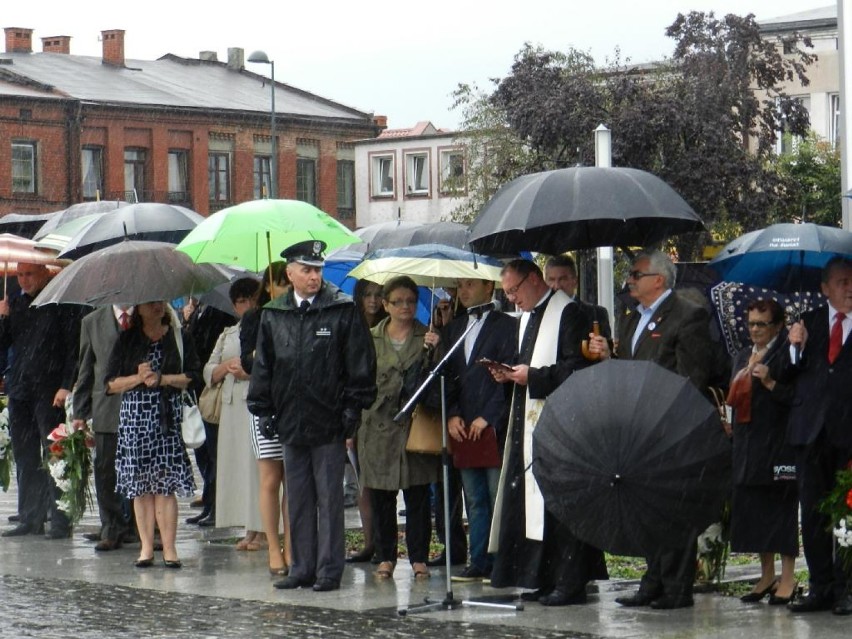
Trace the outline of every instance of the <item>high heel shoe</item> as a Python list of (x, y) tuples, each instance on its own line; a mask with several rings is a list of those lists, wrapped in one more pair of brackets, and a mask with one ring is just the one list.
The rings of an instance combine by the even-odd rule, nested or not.
[(792, 600), (796, 593), (798, 588), (798, 584), (799, 583), (795, 582), (792, 590), (790, 596), (779, 596), (774, 593), (776, 592), (771, 593), (768, 602), (769, 605), (786, 605)]
[(153, 566), (154, 560), (153, 556), (149, 558), (139, 558), (135, 561), (134, 566), (138, 568), (148, 568)]
[(774, 579), (764, 590), (750, 592), (740, 597), (741, 602), (748, 603), (753, 603), (761, 601), (765, 597), (774, 593), (778, 586), (778, 580)]

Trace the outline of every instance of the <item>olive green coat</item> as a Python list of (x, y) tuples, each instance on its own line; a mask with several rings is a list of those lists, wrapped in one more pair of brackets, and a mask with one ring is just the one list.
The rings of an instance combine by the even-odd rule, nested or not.
[(361, 475), (360, 480), (363, 487), (385, 490), (397, 490), (435, 482), (438, 478), (439, 456), (408, 453), (405, 448), (410, 426), (410, 418), (406, 417), (399, 423), (392, 420), (401, 408), (400, 399), (404, 371), (425, 354), (423, 343), (426, 327), (415, 321), (414, 329), (401, 350), (396, 351), (384, 331), (390, 319), (386, 318), (371, 329), (376, 353), (377, 369), (377, 398), (374, 404), (362, 413), (361, 425), (357, 434), (357, 444)]

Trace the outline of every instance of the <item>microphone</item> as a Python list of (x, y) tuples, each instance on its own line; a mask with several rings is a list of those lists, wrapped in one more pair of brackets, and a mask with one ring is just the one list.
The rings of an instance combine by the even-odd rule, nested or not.
[(467, 315), (475, 315), (480, 318), (481, 318), (483, 314), (490, 311), (495, 310), (497, 306), (495, 302), (489, 302), (489, 303), (471, 307), (467, 309)]

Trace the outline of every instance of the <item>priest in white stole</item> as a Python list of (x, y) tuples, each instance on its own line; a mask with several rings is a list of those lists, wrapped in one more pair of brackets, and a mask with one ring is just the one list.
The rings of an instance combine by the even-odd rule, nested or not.
[(491, 532), (489, 551), (496, 554), (491, 580), (493, 587), (519, 587), (533, 589), (533, 593), (524, 593), (523, 598), (551, 606), (585, 603), (587, 581), (608, 578), (602, 552), (575, 539), (566, 527), (546, 510), (542, 496), (532, 471), (532, 435), (546, 398), (573, 372), (589, 364), (581, 355), (581, 342), (591, 331), (592, 319), (562, 291), (552, 291), (547, 285), (539, 268), (531, 261), (515, 260), (502, 269), (503, 292), (523, 313), (519, 321), (517, 360), (511, 372), (493, 368), (492, 373), (499, 382), (513, 383), (511, 412), (502, 469)]

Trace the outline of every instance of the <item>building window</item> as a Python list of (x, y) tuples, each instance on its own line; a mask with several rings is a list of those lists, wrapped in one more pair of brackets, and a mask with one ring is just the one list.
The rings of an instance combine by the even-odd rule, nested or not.
[(36, 194), (36, 147), (35, 143), (27, 142), (12, 142), (12, 189), (13, 193), (31, 194)]
[[(776, 142), (776, 153), (780, 155), (793, 153), (797, 150), (798, 146), (802, 140), (800, 136), (793, 135), (789, 131), (785, 120), (782, 115)], [(810, 114), (811, 110), (810, 103), (810, 96), (803, 96), (799, 97), (795, 97)]]
[(210, 153), (208, 157), (208, 167), (209, 199), (211, 203), (226, 203), (230, 202), (230, 182), (229, 155), (226, 153)]
[(271, 185), (271, 156), (259, 156), (255, 155), (253, 161), (253, 171), (254, 199), (266, 198), (272, 196)]
[(128, 202), (133, 203), (143, 201), (145, 197), (146, 173), (146, 154), (145, 150), (137, 149), (125, 149), (124, 154), (124, 178), (125, 198)]
[(188, 183), (188, 152), (184, 150), (170, 150), (168, 156), (168, 202), (189, 202)]
[(440, 189), (442, 193), (459, 193), (466, 191), (465, 170), (465, 155), (463, 150), (459, 149), (450, 149), (440, 151), (440, 166), (441, 184)]
[(338, 217), (342, 219), (350, 219), (355, 217), (355, 162), (351, 160), (337, 160), (337, 203)]
[(834, 148), (838, 148), (839, 140), (840, 114), (840, 99), (839, 94), (829, 94), (829, 106), (828, 139)]
[(429, 156), (427, 152), (406, 153), (406, 195), (428, 195), (430, 182), (429, 175)]
[(104, 192), (103, 187), (103, 153), (101, 147), (84, 147), (81, 151), (81, 163), (82, 197), (87, 200), (94, 200), (99, 199)]
[(297, 158), (296, 165), (296, 199), (316, 205), (317, 181), (316, 160), (309, 158)]
[(380, 156), (372, 156), (371, 161), (371, 173), (372, 193), (373, 197), (392, 197), (394, 194), (394, 159), (393, 155), (384, 155)]

